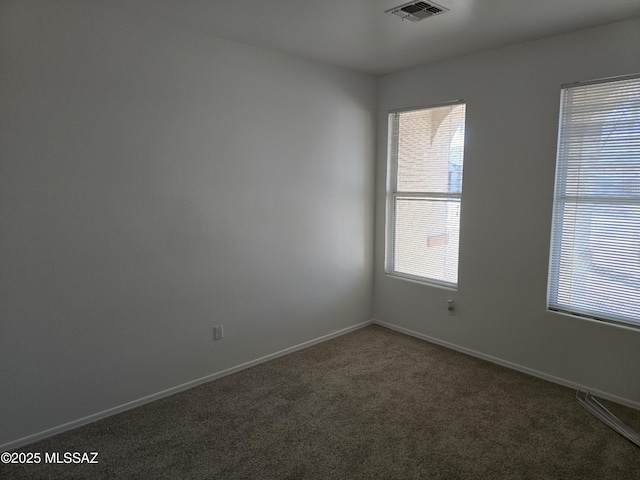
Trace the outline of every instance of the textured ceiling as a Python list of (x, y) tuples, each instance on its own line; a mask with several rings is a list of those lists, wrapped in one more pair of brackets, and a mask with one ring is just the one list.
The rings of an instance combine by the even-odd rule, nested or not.
[(393, 0), (95, 0), (82, 0), (101, 9), (181, 28), (292, 54), (372, 74), (383, 74), (469, 53), (640, 16), (640, 0), (440, 0), (436, 3), (448, 8), (449, 12), (414, 23), (402, 20), (384, 11), (406, 2)]

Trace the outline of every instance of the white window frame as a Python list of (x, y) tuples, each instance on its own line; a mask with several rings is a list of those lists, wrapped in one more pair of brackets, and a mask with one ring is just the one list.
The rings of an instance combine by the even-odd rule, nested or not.
[[(393, 119), (395, 114), (459, 105), (464, 105), (466, 110), (466, 100), (461, 99), (432, 105), (393, 110), (388, 111), (387, 192), (386, 218), (385, 227), (386, 231), (385, 252), (385, 273), (389, 276), (423, 284), (444, 288), (455, 291), (458, 287), (459, 279), (456, 273), (456, 282), (451, 282), (440, 279), (411, 274), (399, 271), (395, 268), (396, 262), (394, 244), (394, 234), (396, 223), (396, 205), (398, 197), (408, 197), (434, 199), (445, 201), (458, 202), (461, 210), (462, 204), (462, 187), (458, 193), (426, 192), (402, 192), (397, 190), (398, 170), (398, 139), (399, 135), (397, 130), (398, 126)], [(460, 230), (460, 216), (458, 222), (458, 233)], [(466, 112), (462, 122), (466, 124)], [(456, 253), (459, 260), (459, 244)]]
[[(599, 127), (592, 118), (599, 115), (600, 125), (607, 125), (602, 116), (608, 110), (603, 107), (598, 110), (595, 100), (589, 106), (594, 109), (575, 113), (571, 97), (595, 86), (602, 88), (604, 84), (630, 85), (634, 96), (640, 97), (640, 75), (627, 76), (563, 85), (559, 126), (553, 218), (547, 291), (547, 309), (550, 311), (632, 328), (640, 330), (640, 314), (629, 313), (632, 309), (619, 302), (636, 303), (640, 312), (640, 256), (630, 262), (616, 260), (615, 255), (631, 259), (634, 247), (640, 255), (639, 231), (633, 229), (634, 222), (621, 223), (622, 227), (607, 223), (603, 219), (617, 220), (614, 208), (632, 212), (640, 207), (640, 194), (591, 193), (596, 187), (594, 178), (606, 179), (605, 188), (623, 192), (640, 192), (640, 179), (636, 178), (640, 169), (640, 156), (635, 156), (640, 150), (640, 128), (632, 121), (624, 124), (630, 133), (610, 136), (596, 144), (607, 147), (594, 148), (594, 138), (602, 138), (602, 132), (595, 136), (591, 133)], [(603, 262), (603, 258), (611, 265), (629, 270), (630, 276), (609, 286), (579, 279), (586, 267), (591, 280), (593, 261)], [(582, 181), (588, 194), (571, 195), (567, 193), (568, 187), (575, 191)], [(623, 167), (599, 166), (598, 162), (611, 161), (611, 156)], [(576, 143), (581, 148), (584, 140), (586, 153), (570, 153), (569, 149), (577, 150)], [(594, 243), (596, 239), (608, 239), (609, 233), (612, 239), (611, 243)], [(573, 230), (565, 230), (563, 222), (572, 222)], [(572, 162), (572, 177), (568, 178), (569, 162)], [(622, 253), (615, 250), (616, 245), (623, 245)], [(637, 109), (634, 98), (631, 112)], [(595, 224), (592, 218), (599, 215)], [(637, 118), (630, 113), (629, 118)]]

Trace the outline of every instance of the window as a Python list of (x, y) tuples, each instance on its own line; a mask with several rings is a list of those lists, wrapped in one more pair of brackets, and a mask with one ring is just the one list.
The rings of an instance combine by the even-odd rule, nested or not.
[(455, 288), (458, 282), (458, 254), (465, 128), (465, 105), (461, 102), (428, 108), (389, 113), (389, 159), (386, 272), (391, 275), (413, 280)]
[(640, 76), (563, 86), (561, 96), (561, 106), (548, 290), (548, 309), (590, 318), (640, 327)]

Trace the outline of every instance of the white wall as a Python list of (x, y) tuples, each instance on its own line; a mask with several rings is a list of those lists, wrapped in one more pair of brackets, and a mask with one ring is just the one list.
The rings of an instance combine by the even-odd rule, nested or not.
[[(0, 7), (0, 188), (0, 445), (21, 439), (340, 330), (371, 319), (372, 295), (375, 78), (230, 42), (90, 10), (83, 2), (3, 1)], [(224, 323), (225, 339), (213, 343), (212, 326)]]
[[(546, 285), (554, 180), (560, 84), (640, 72), (640, 20), (634, 20), (464, 57), (386, 76), (379, 81), (374, 312), (376, 319), (425, 337), (571, 385), (579, 385), (640, 408), (640, 332), (546, 312)], [(391, 109), (434, 104), (462, 98), (467, 100), (466, 144), (460, 246), (459, 290), (455, 293), (387, 277), (384, 273), (384, 232), (387, 112)], [(458, 304), (457, 316), (449, 317), (446, 312), (446, 298), (454, 298)]]

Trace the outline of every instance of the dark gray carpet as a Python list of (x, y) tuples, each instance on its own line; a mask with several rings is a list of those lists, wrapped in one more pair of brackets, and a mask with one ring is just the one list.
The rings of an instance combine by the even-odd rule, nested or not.
[[(592, 417), (575, 401), (574, 391), (379, 327), (372, 326), (75, 430), (21, 448), (25, 452), (99, 452), (98, 465), (1, 465), (0, 477), (12, 479), (115, 479), (526, 479), (640, 479), (640, 449)], [(631, 427), (640, 430), (640, 411), (602, 402)]]

